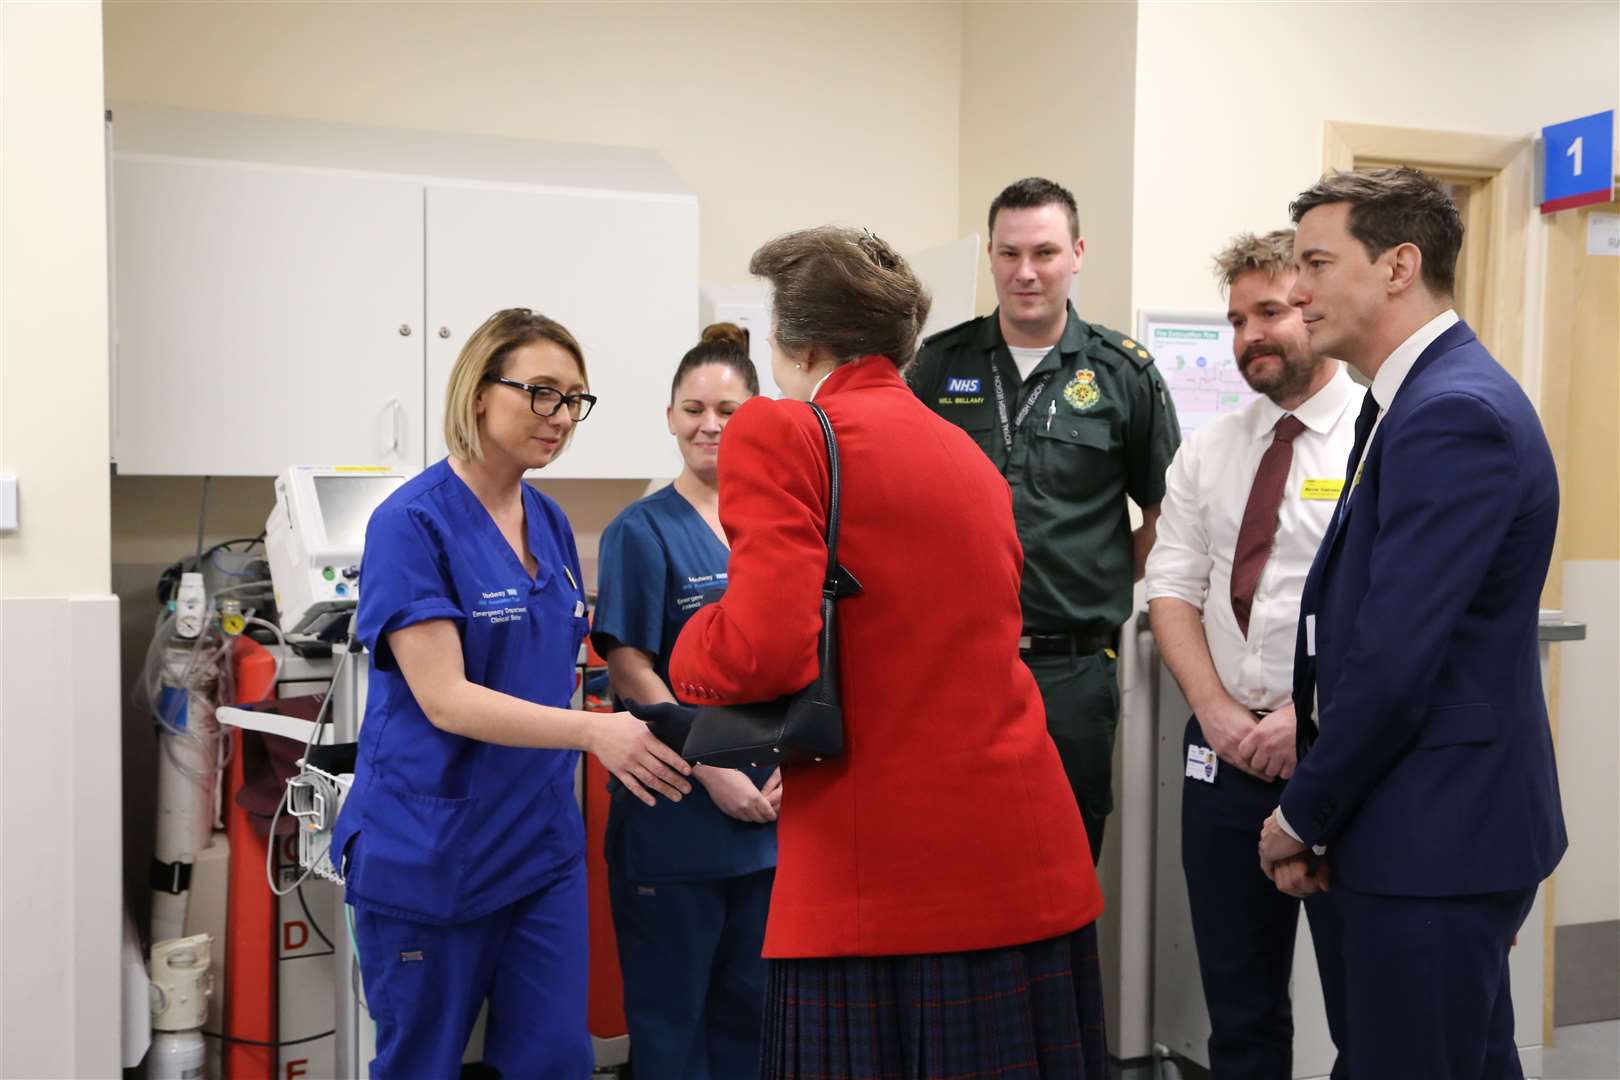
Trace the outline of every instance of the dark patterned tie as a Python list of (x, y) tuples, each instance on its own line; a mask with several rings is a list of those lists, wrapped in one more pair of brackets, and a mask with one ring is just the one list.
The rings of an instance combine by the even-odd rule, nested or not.
[(1347, 498), (1359, 473), (1360, 464), (1372, 430), (1378, 418), (1380, 407), (1372, 394), (1368, 392), (1365, 397), (1354, 427), (1354, 442), (1347, 468), (1345, 497)]
[(1232, 608), (1241, 631), (1247, 637), (1254, 595), (1264, 567), (1271, 551), (1278, 525), (1279, 512), (1293, 458), (1293, 440), (1306, 429), (1297, 417), (1286, 414), (1276, 422), (1273, 441), (1263, 455), (1255, 475), (1240, 527), (1234, 553), (1230, 589)]

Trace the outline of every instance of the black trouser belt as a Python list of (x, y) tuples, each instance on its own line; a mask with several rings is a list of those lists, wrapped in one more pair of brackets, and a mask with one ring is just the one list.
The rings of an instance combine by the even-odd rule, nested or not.
[(1019, 650), (1022, 655), (1090, 655), (1113, 647), (1112, 637), (1090, 634), (1049, 634), (1027, 633), (1019, 638)]

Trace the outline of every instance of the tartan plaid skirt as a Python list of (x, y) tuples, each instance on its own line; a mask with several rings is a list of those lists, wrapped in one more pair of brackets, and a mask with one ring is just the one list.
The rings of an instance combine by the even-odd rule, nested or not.
[(769, 965), (761, 1075), (766, 1080), (1108, 1080), (1102, 987), (1094, 924), (1069, 934), (1025, 945), (968, 952), (907, 956), (772, 960)]

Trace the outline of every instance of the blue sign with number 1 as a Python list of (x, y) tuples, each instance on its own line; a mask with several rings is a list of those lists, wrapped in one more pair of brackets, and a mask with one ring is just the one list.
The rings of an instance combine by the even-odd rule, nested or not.
[(1586, 205), (1608, 202), (1612, 196), (1613, 167), (1614, 109), (1543, 128), (1544, 162), (1544, 191), (1541, 209), (1544, 214)]

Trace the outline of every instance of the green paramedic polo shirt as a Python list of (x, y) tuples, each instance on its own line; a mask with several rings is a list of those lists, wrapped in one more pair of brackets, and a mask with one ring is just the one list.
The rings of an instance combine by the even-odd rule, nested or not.
[[(1080, 319), (1071, 303), (1063, 336), (1024, 381), (1020, 379), (999, 327), (999, 311), (928, 337), (906, 374), (913, 390), (926, 405), (970, 434), (1010, 483), (1017, 529), (1025, 554), (1021, 597), (1025, 626), (1038, 632), (1113, 633), (1131, 614), (1134, 575), (1127, 495), (1140, 506), (1154, 506), (1164, 498), (1166, 471), (1181, 439), (1175, 410), (1150, 354), (1130, 338)], [(998, 406), (997, 372), (1006, 413)]]

